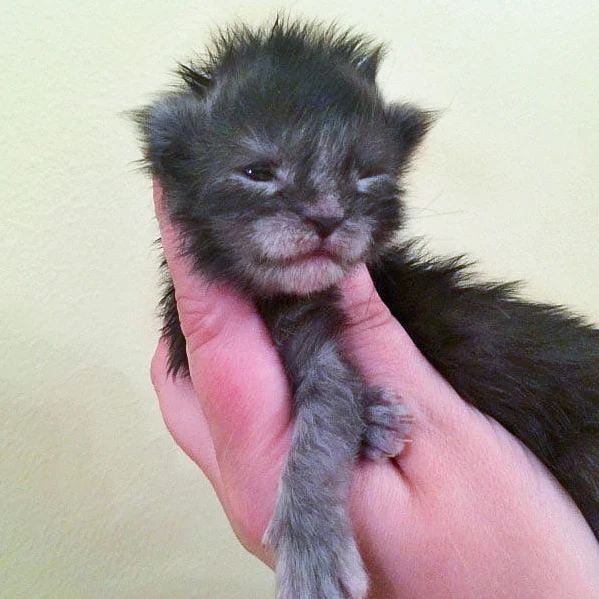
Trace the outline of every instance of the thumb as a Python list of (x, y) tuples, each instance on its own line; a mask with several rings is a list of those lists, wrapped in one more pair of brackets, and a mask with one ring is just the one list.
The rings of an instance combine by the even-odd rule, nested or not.
[(415, 418), (415, 424), (419, 439), (434, 435), (440, 430), (450, 433), (463, 427), (465, 412), (471, 416), (474, 409), (464, 402), (455, 391), (425, 358), (401, 325), (393, 316), (379, 296), (366, 267), (362, 265), (341, 282), (342, 306), (348, 318), (348, 327), (344, 335), (347, 349), (357, 362), (364, 377), (371, 383), (393, 390)]

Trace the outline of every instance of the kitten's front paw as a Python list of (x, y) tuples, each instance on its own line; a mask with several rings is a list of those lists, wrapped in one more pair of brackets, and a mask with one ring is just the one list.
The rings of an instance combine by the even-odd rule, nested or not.
[(379, 388), (370, 388), (366, 393), (365, 418), (366, 427), (363, 440), (363, 453), (371, 459), (375, 460), (396, 456), (400, 454), (406, 443), (410, 442), (408, 434), (413, 418), (392, 392)]
[(368, 586), (368, 578), (352, 534), (341, 530), (334, 530), (329, 526), (319, 527), (309, 532), (301, 525), (300, 530), (294, 531), (290, 523), (272, 521), (262, 541), (274, 547), (276, 558), (276, 599), (365, 599)]

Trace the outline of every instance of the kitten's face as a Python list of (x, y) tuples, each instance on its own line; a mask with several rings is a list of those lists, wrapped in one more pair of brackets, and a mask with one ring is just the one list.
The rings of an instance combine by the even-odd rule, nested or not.
[(399, 224), (400, 209), (395, 172), (385, 154), (385, 146), (375, 134), (372, 124), (322, 123), (325, 129), (301, 126), (296, 130), (288, 126), (286, 135), (269, 137), (266, 131), (254, 128), (252, 137), (241, 131), (234, 137), (237, 148), (231, 148), (229, 160), (219, 166), (219, 173), (209, 190), (214, 209), (206, 218), (222, 249), (237, 262), (241, 272), (251, 276), (251, 285), (257, 292), (270, 295), (281, 293), (305, 294), (321, 290), (335, 284), (357, 263), (371, 259), (390, 239)]
[(385, 106), (373, 81), (346, 64), (332, 65), (318, 56), (277, 55), (240, 65), (222, 75), (204, 95), (190, 92), (169, 98), (150, 113), (150, 158), (170, 197), (172, 216), (183, 224), (189, 251), (202, 271), (233, 282), (258, 295), (307, 294), (335, 285), (357, 263), (372, 260), (390, 241), (401, 224), (398, 178), (412, 149), (425, 130), (425, 116), (409, 106)]

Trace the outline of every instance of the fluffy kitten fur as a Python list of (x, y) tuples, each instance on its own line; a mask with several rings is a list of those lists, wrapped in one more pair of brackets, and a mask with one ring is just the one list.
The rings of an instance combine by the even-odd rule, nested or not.
[[(430, 115), (410, 105), (385, 103), (374, 81), (382, 49), (359, 36), (317, 26), (279, 21), (256, 31), (240, 26), (220, 34), (203, 62), (178, 69), (184, 85), (138, 113), (147, 164), (162, 184), (169, 215), (182, 234), (183, 249), (197, 270), (212, 279), (230, 283), (254, 300), (282, 357), (293, 392), (294, 434), (275, 513), (265, 538), (275, 549), (279, 599), (354, 599), (365, 596), (367, 581), (347, 515), (348, 487), (353, 464), (360, 452), (373, 459), (399, 454), (410, 419), (390, 392), (367, 385), (339, 343), (344, 322), (335, 285), (357, 263), (366, 261), (380, 296), (423, 353), (465, 400), (497, 420), (535, 453), (567, 489), (599, 538), (599, 331), (558, 307), (524, 302), (514, 294), (514, 286), (473, 282), (461, 260), (425, 261), (409, 245), (393, 246), (393, 241), (404, 220), (401, 181), (411, 157), (430, 124)], [(171, 373), (187, 373), (187, 357), (171, 284), (163, 297), (164, 333), (170, 343)]]

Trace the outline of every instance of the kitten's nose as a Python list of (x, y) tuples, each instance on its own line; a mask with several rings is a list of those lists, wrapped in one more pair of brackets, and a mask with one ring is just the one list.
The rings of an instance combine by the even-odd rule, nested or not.
[(318, 235), (323, 239), (331, 235), (334, 231), (341, 223), (343, 221), (343, 217), (317, 216), (306, 217), (306, 220), (313, 225)]

